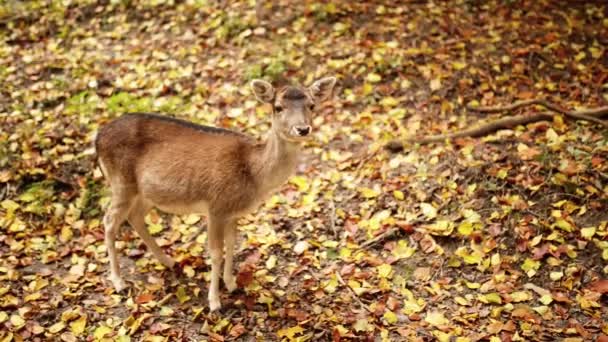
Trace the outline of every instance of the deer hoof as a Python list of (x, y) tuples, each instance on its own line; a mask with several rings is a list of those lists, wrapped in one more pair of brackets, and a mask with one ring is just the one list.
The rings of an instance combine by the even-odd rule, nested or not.
[(210, 311), (213, 312), (219, 310), (221, 307), (221, 303), (219, 297), (215, 297), (217, 298), (209, 298), (209, 303)]
[(234, 276), (232, 276), (224, 279), (225, 285), (228, 292), (230, 293), (237, 289), (237, 284), (235, 279)]
[(127, 285), (123, 279), (119, 276), (111, 275), (109, 278), (113, 285), (117, 293), (121, 292), (128, 287), (127, 286)]
[(162, 259), (161, 262), (163, 265), (169, 269), (173, 269), (175, 266), (175, 261), (173, 259), (169, 258), (164, 258), (166, 259)]

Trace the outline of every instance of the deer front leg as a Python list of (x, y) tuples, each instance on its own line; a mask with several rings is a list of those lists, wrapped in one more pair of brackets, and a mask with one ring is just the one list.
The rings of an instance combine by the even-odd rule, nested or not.
[(237, 227), (236, 226), (236, 221), (233, 220), (225, 226), (224, 238), (225, 246), (225, 259), (223, 275), (224, 282), (226, 287), (229, 292), (233, 292), (237, 287), (236, 279), (233, 273), (233, 263), (234, 251), (236, 240)]
[(214, 311), (221, 308), (221, 304), (219, 294), (219, 286), (221, 267), (223, 256), (223, 235), (225, 224), (223, 220), (217, 217), (212, 217), (210, 214), (209, 219), (208, 244), (209, 252), (211, 259), (211, 281), (208, 296), (210, 311)]

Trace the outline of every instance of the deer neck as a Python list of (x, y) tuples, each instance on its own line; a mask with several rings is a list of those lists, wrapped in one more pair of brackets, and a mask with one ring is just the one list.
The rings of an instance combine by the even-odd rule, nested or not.
[(266, 140), (262, 145), (258, 153), (254, 158), (254, 164), (257, 164), (258, 188), (263, 196), (281, 186), (294, 173), (298, 157), (299, 147), (297, 143), (288, 141), (280, 137), (279, 133), (272, 129), (271, 130)]

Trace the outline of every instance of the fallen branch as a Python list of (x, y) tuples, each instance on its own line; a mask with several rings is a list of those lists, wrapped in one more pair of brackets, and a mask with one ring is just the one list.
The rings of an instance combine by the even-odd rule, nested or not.
[(540, 105), (550, 110), (575, 119), (585, 120), (597, 123), (606, 127), (608, 127), (608, 123), (596, 117), (597, 116), (608, 113), (608, 107), (604, 107), (575, 111), (569, 111), (543, 99), (533, 99), (529, 100), (518, 101), (510, 105), (495, 107), (477, 107), (467, 106), (467, 109), (483, 113), (497, 113), (514, 110), (524, 106), (533, 105)]
[[(555, 114), (548, 112), (539, 112), (541, 113), (525, 114), (505, 117), (474, 127), (455, 132), (429, 136), (405, 139), (404, 141), (394, 140), (389, 143), (384, 147), (393, 152), (397, 152), (403, 150), (403, 143), (417, 143), (424, 144), (443, 141), (463, 137), (478, 137), (487, 135), (501, 129), (511, 128), (518, 125), (523, 125), (543, 120), (552, 119)], [(513, 110), (528, 105), (540, 105), (568, 117), (597, 123), (608, 128), (608, 122), (599, 119), (608, 115), (608, 106), (601, 107), (576, 111), (569, 111), (545, 100), (539, 99), (517, 101), (510, 105), (499, 107), (468, 107), (468, 109), (484, 113), (496, 113)]]

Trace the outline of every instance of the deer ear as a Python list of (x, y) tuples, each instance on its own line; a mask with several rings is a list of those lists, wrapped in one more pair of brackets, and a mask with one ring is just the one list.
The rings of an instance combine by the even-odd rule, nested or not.
[(336, 82), (336, 77), (327, 77), (318, 80), (313, 83), (309, 88), (310, 93), (311, 93), (315, 100), (315, 101), (319, 102), (323, 101), (327, 99), (331, 96), (334, 86)]
[(274, 87), (269, 83), (262, 80), (256, 79), (251, 81), (250, 85), (253, 92), (257, 99), (262, 102), (271, 102), (274, 97)]

